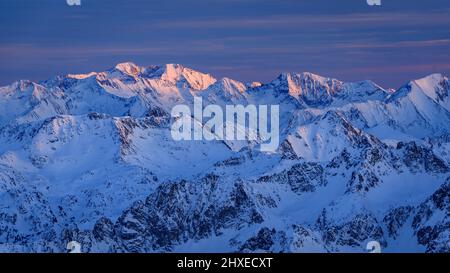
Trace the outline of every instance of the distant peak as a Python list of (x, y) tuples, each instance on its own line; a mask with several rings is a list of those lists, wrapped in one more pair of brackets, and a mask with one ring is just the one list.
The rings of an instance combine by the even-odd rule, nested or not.
[(19, 80), (13, 83), (13, 85), (17, 86), (18, 87), (25, 86), (23, 87), (28, 87), (34, 84), (32, 81), (28, 80), (20, 79), (22, 80)]
[(330, 80), (330, 78), (328, 78), (309, 72), (294, 73), (292, 72), (284, 72), (283, 74), (282, 72), (278, 78), (283, 79), (292, 79), (294, 78), (308, 80), (322, 82), (328, 80)]
[(147, 79), (159, 79), (175, 84), (183, 81), (187, 82), (192, 89), (197, 90), (203, 90), (207, 88), (212, 84), (216, 82), (216, 79), (209, 74), (203, 73), (186, 67), (180, 64), (171, 63), (162, 65), (141, 67), (131, 62), (118, 63), (112, 70), (107, 71), (110, 78), (122, 77), (113, 73), (118, 71), (129, 76)]
[(185, 68), (182, 64), (168, 63), (170, 64), (165, 64), (166, 70), (183, 70)]
[(413, 86), (415, 85), (422, 89), (433, 89), (439, 86), (442, 82), (447, 81), (449, 79), (442, 74), (440, 73), (434, 73), (419, 79), (414, 80), (410, 81), (407, 85)]
[(186, 80), (186, 81), (193, 89), (198, 90), (203, 90), (207, 88), (211, 85), (215, 83), (217, 80), (209, 74), (197, 71), (190, 68), (187, 68), (180, 64), (167, 64), (162, 67), (159, 72), (161, 79), (174, 83), (182, 80)]
[(272, 85), (279, 86), (281, 87), (281, 89), (286, 91), (293, 97), (297, 99), (301, 97), (308, 100), (315, 100), (322, 96), (331, 96), (343, 83), (335, 79), (327, 78), (308, 72), (301, 73), (282, 73), (276, 80), (272, 82)]
[(246, 85), (252, 88), (259, 87), (263, 85), (261, 82), (252, 82), (250, 83), (249, 83)]
[(449, 89), (449, 83), (447, 77), (440, 73), (434, 73), (419, 79), (410, 81), (390, 95), (390, 101), (395, 100), (401, 97), (404, 97), (408, 95), (412, 92), (421, 92), (433, 100), (438, 101), (440, 97), (448, 95)]
[(127, 74), (136, 76), (137, 75), (141, 72), (142, 68), (131, 62), (124, 62), (116, 65), (115, 68), (116, 69)]
[(300, 77), (305, 79), (309, 79), (317, 81), (321, 81), (331, 79), (321, 76), (320, 75), (309, 72), (303, 72), (299, 74), (294, 74), (295, 76)]
[(88, 78), (94, 76), (98, 75), (97, 74), (96, 72), (89, 72), (91, 73), (83, 74), (68, 74), (67, 77), (70, 78), (80, 80)]
[(421, 83), (426, 83), (424, 82), (433, 83), (437, 83), (447, 79), (443, 74), (439, 73), (433, 73), (435, 74), (431, 74), (422, 78), (418, 79), (412, 82)]
[(172, 81), (177, 81), (179, 80), (181, 75), (183, 74), (184, 66), (183, 66), (179, 64), (167, 64), (163, 66), (162, 65), (161, 69), (163, 73), (162, 74), (161, 78), (165, 80)]
[(29, 80), (19, 80), (12, 84), (13, 88), (14, 88), (21, 91), (26, 91), (30, 89), (31, 88), (35, 89), (34, 88), (39, 86), (40, 87), (38, 84)]
[(235, 90), (239, 92), (239, 93), (243, 93), (245, 92), (247, 88), (246, 85), (238, 81), (225, 77), (221, 79), (219, 83), (220, 83), (221, 87), (227, 92), (231, 92), (231, 90)]
[(27, 93), (25, 94), (30, 94), (35, 98), (40, 98), (45, 91), (45, 87), (35, 82), (28, 80), (19, 80), (15, 82), (8, 86), (2, 87), (0, 89), (0, 93), (6, 92), (7, 93), (15, 93), (17, 92), (22, 94)]

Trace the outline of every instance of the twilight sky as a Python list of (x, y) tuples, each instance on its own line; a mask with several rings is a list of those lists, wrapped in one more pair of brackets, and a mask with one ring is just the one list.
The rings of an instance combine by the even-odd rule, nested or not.
[(385, 87), (396, 88), (409, 80), (436, 72), (450, 75), (450, 0), (382, 0), (382, 6), (368, 6), (365, 0), (143, 0), (81, 0), (83, 5), (76, 7), (67, 5), (65, 0), (0, 0), (0, 85), (5, 85), (19, 79), (43, 80), (57, 74), (80, 73), (106, 70), (119, 62), (132, 61), (143, 66), (154, 64), (177, 63), (220, 77), (226, 76), (246, 82), (255, 81), (269, 82), (281, 72), (300, 72), (307, 71), (347, 81), (371, 79)]

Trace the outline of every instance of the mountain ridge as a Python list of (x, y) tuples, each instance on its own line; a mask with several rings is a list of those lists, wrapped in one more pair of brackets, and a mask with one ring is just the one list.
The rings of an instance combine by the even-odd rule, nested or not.
[[(367, 242), (377, 240), (385, 252), (449, 252), (449, 214), (450, 146), (449, 79), (440, 73), (410, 82), (393, 92), (385, 89), (370, 81), (349, 83), (308, 73), (284, 73), (269, 83), (247, 84), (227, 78), (222, 79), (175, 64), (141, 67), (131, 63), (122, 63), (106, 71), (57, 76), (41, 82), (19, 81), (0, 89), (0, 252), (66, 252), (67, 243), (75, 240), (81, 244), (83, 252), (209, 252), (366, 252)], [(191, 106), (195, 97), (201, 97), (204, 104), (280, 105), (280, 146), (273, 154), (259, 151), (259, 141), (173, 141), (170, 134), (171, 108), (179, 103)]]

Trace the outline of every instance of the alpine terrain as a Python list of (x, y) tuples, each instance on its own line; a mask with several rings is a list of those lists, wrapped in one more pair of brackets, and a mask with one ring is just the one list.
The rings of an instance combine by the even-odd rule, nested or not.
[[(219, 79), (177, 64), (143, 67), (130, 63), (122, 63), (104, 72), (59, 76), (40, 82), (22, 80), (0, 88), (0, 252), (67, 252), (67, 244), (72, 241), (80, 242), (82, 252), (367, 252), (367, 242), (378, 241), (382, 252), (450, 252), (450, 80), (437, 73), (408, 83), (396, 90), (385, 89), (370, 81), (349, 83), (308, 73), (284, 73), (269, 83), (244, 83), (228, 78)], [(171, 136), (171, 108), (179, 104), (192, 105), (195, 96), (203, 98), (203, 106), (214, 104), (223, 106), (233, 104), (280, 105), (280, 144), (276, 152), (260, 152), (260, 141), (174, 141)]]

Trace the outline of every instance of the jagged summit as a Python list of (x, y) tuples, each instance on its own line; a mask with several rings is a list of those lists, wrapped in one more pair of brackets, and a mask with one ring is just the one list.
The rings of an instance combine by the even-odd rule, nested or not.
[(187, 68), (180, 64), (171, 64), (159, 65), (144, 67), (139, 66), (131, 62), (124, 62), (126, 63), (121, 63), (115, 66), (114, 70), (117, 70), (130, 76), (143, 78), (148, 79), (158, 79), (169, 82), (175, 84), (179, 82), (186, 81), (193, 89), (198, 90), (203, 90), (207, 88), (212, 84), (216, 82), (216, 79), (209, 74), (207, 74), (188, 68)]
[(138, 76), (140, 73), (144, 69), (131, 62), (123, 62), (125, 63), (120, 63), (115, 66), (115, 70), (116, 69), (130, 75)]
[(102, 72), (92, 72), (85, 74), (70, 74), (66, 75), (67, 78), (79, 80), (83, 80), (91, 77), (95, 77), (101, 80), (105, 80), (109, 79), (112, 80), (117, 79), (123, 81), (130, 81), (130, 79), (138, 80), (141, 79), (160, 80), (175, 84), (182, 82), (186, 82), (189, 86), (195, 90), (204, 90), (217, 81), (216, 79), (209, 74), (203, 73), (190, 68), (188, 68), (180, 64), (176, 64), (154, 65), (145, 67), (143, 66), (139, 66), (132, 62), (124, 62), (118, 64), (112, 68)]
[(167, 64), (164, 66), (162, 66), (158, 72), (161, 73), (161, 79), (171, 82), (176, 82), (184, 80), (195, 90), (204, 90), (216, 82), (216, 79), (209, 74), (202, 73), (192, 69), (184, 67), (183, 65), (177, 64)]
[(319, 100), (324, 97), (330, 98), (340, 89), (343, 83), (335, 79), (327, 78), (309, 72), (299, 73), (300, 74), (285, 73), (281, 74), (278, 78), (281, 82), (287, 86), (290, 95), (297, 98), (302, 98), (307, 100), (314, 101)]
[(372, 81), (350, 82), (345, 82), (332, 78), (328, 78), (308, 72), (302, 73), (282, 73), (273, 81), (266, 86), (273, 89), (278, 92), (288, 94), (302, 103), (307, 107), (320, 107), (329, 106), (333, 104), (341, 104), (351, 102), (359, 102), (371, 100), (383, 100), (389, 95), (387, 91)]

